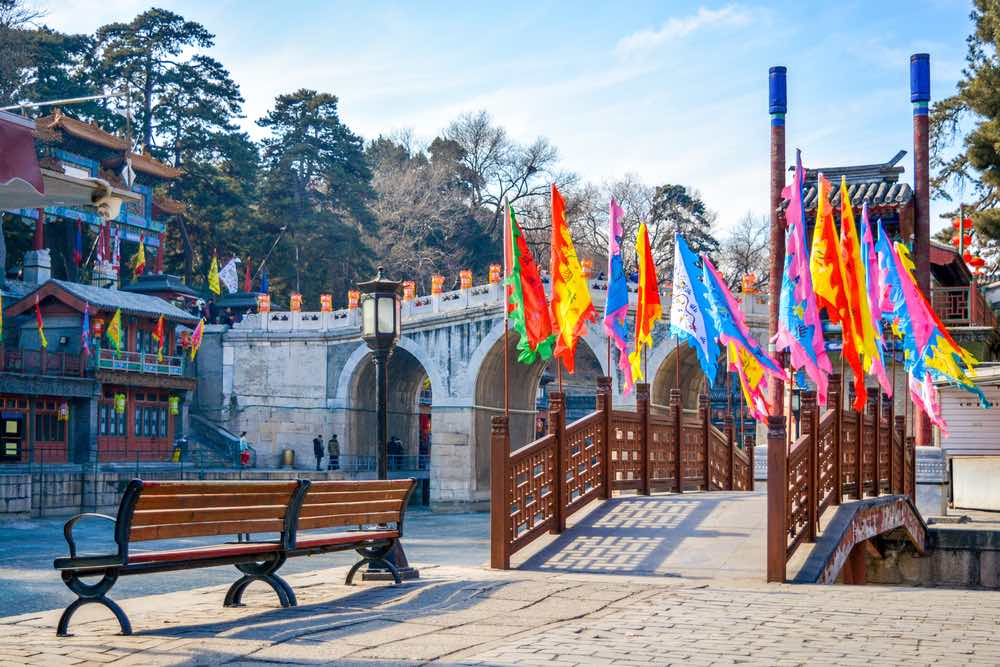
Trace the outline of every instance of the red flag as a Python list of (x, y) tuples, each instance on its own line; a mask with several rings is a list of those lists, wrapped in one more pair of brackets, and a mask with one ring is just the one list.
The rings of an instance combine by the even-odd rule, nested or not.
[(34, 297), (37, 328), (42, 348), (47, 348), (47, 340), (44, 333), (44, 327), (42, 315), (40, 309), (39, 298), (37, 292)]
[(161, 315), (158, 320), (155, 328), (152, 334), (153, 339), (157, 342), (157, 360), (162, 363), (163, 359), (163, 353), (165, 345), (165, 320), (163, 315)]
[(583, 271), (572, 241), (565, 211), (565, 203), (555, 184), (551, 185), (552, 208), (552, 238), (550, 268), (552, 282), (550, 306), (554, 332), (558, 336), (554, 355), (561, 358), (568, 372), (573, 374), (575, 350), (578, 339), (587, 332), (586, 322), (595, 322), (596, 314)]

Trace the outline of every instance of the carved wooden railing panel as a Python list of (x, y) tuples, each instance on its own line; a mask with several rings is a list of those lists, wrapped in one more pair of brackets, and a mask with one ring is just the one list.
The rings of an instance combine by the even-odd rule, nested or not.
[(555, 517), (556, 497), (555, 477), (556, 473), (557, 440), (555, 435), (549, 434), (510, 456), (509, 490), (507, 506), (511, 525), (511, 553), (516, 552), (543, 532), (551, 528)]
[(890, 462), (892, 455), (892, 429), (889, 415), (883, 414), (880, 420), (878, 442), (878, 449), (879, 495), (886, 493), (890, 493), (892, 486), (890, 476), (890, 472), (892, 468)]
[(642, 484), (642, 469), (639, 415), (633, 413), (615, 410), (611, 414), (610, 437), (610, 458), (612, 481), (612, 487), (616, 489), (639, 489)]
[(599, 493), (603, 484), (603, 454), (604, 450), (602, 433), (603, 413), (594, 412), (567, 426), (565, 430), (565, 449), (563, 454), (565, 498), (567, 516), (580, 507), (594, 499)]
[(874, 477), (875, 469), (875, 463), (876, 429), (874, 421), (874, 416), (869, 414), (865, 414), (861, 417), (863, 422), (862, 437), (862, 480), (863, 490), (874, 495), (877, 495)]
[(754, 472), (752, 463), (749, 453), (742, 449), (736, 448), (734, 452), (734, 459), (733, 490), (745, 491), (749, 491), (753, 489), (753, 476)]
[(725, 490), (728, 486), (732, 455), (727, 436), (715, 426), (709, 425), (709, 468), (710, 479), (705, 490)]
[(705, 428), (702, 424), (682, 422), (681, 429), (681, 453), (683, 490), (694, 490), (700, 488), (707, 488), (707, 481), (705, 477), (705, 457), (706, 453), (705, 440)]
[(810, 473), (809, 466), (810, 460), (811, 434), (807, 433), (794, 442), (788, 457), (788, 465), (786, 515), (788, 538), (787, 555), (790, 556), (805, 538), (808, 527), (809, 489)]
[(839, 489), (836, 478), (835, 455), (835, 438), (836, 414), (832, 411), (828, 411), (820, 418), (818, 429), (817, 451), (818, 491), (817, 489), (818, 510), (820, 514), (829, 506), (834, 503), (836, 494)]
[(649, 420), (650, 431), (649, 438), (649, 471), (651, 485), (658, 490), (670, 490), (675, 491), (676, 467), (675, 459), (676, 441), (673, 417), (651, 416)]
[(857, 413), (845, 410), (842, 415), (841, 425), (841, 445), (842, 463), (841, 468), (844, 493), (857, 497), (858, 491), (857, 460), (858, 462)]

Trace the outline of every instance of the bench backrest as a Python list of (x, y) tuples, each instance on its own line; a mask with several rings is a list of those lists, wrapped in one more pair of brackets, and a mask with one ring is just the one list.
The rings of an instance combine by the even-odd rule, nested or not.
[(305, 530), (376, 524), (395, 524), (401, 533), (406, 504), (415, 484), (413, 479), (394, 480), (322, 481), (312, 481), (305, 494), (299, 514), (297, 530)]
[[(283, 541), (288, 539), (295, 514), (295, 507), (309, 483), (299, 480), (277, 481), (132, 481), (123, 498), (118, 524), (124, 529), (127, 525), (127, 541), (132, 542), (189, 537), (222, 535), (233, 536), (245, 533), (281, 533)], [(129, 516), (120, 516), (125, 511)]]

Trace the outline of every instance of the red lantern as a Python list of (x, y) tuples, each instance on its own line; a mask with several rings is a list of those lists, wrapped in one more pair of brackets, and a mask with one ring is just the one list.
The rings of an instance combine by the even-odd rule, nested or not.
[(974, 256), (967, 262), (972, 266), (977, 268), (981, 268), (985, 265), (985, 261), (982, 257)]
[(966, 263), (970, 263), (972, 258), (971, 251), (970, 253), (967, 249), (963, 254), (963, 259)]
[(959, 247), (960, 243), (960, 238), (956, 237), (951, 240), (951, 244), (955, 247)]

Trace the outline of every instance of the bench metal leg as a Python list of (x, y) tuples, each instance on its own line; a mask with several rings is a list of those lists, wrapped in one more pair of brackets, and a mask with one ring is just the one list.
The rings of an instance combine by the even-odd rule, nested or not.
[(352, 585), (353, 578), (359, 569), (366, 564), (372, 563), (379, 566), (383, 566), (390, 571), (393, 577), (395, 584), (401, 584), (402, 580), (398, 570), (392, 563), (385, 559), (392, 547), (394, 542), (390, 541), (389, 543), (380, 547), (358, 547), (356, 550), (358, 554), (362, 556), (362, 559), (353, 565), (349, 571), (345, 581), (345, 585)]
[(255, 581), (260, 581), (268, 584), (275, 592), (282, 607), (292, 607), (297, 606), (297, 600), (294, 592), (290, 585), (275, 572), (285, 563), (286, 557), (282, 555), (273, 560), (261, 563), (236, 564), (237, 568), (245, 574), (230, 586), (225, 597), (224, 606), (229, 607), (242, 606), (242, 596), (248, 586)]
[(132, 635), (132, 629), (129, 619), (119, 605), (105, 595), (118, 579), (118, 572), (114, 570), (107, 570), (100, 581), (95, 584), (89, 584), (81, 580), (77, 573), (64, 571), (61, 576), (68, 588), (78, 595), (78, 598), (65, 609), (60, 618), (57, 627), (57, 636), (63, 637), (68, 635), (68, 629), (71, 618), (78, 609), (87, 604), (101, 604), (111, 611), (119, 623), (122, 635)]

